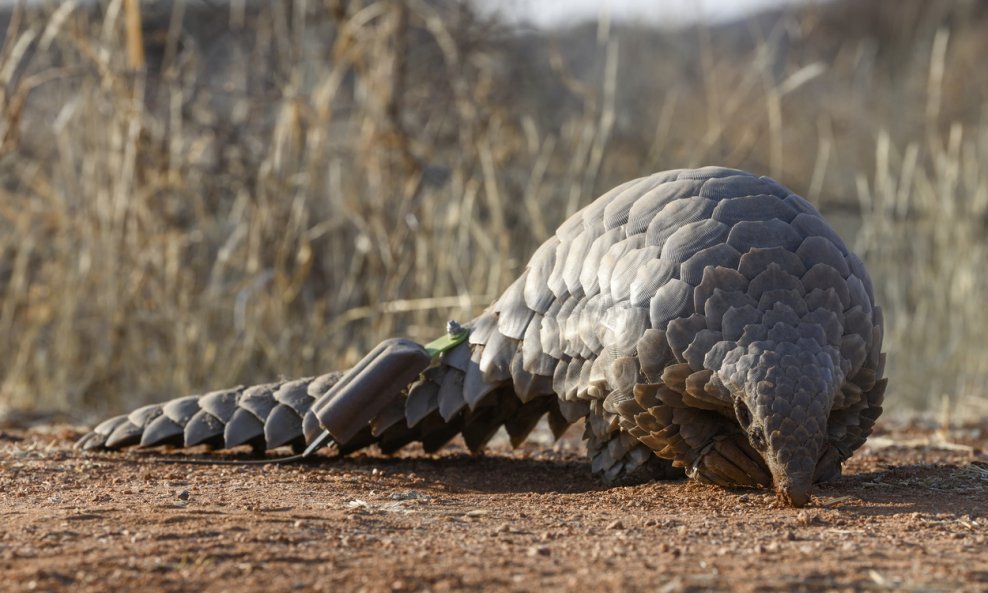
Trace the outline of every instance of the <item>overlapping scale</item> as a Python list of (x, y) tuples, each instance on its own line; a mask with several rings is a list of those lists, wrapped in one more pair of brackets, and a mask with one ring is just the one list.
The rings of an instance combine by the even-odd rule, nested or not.
[(715, 245), (721, 245), (731, 228), (713, 219), (706, 219), (700, 221), (689, 223), (675, 230), (662, 245), (661, 258), (674, 264), (680, 264), (693, 256), (699, 251)]
[(556, 300), (542, 318), (539, 330), (539, 338), (542, 350), (553, 359), (557, 360), (563, 357), (562, 348), (562, 336), (558, 321), (559, 313), (566, 302), (565, 300)]
[(560, 235), (560, 241), (557, 245), (552, 260), (553, 260), (552, 269), (548, 277), (547, 284), (550, 291), (557, 300), (565, 298), (569, 293), (563, 275), (571, 243), (562, 240)]
[(582, 289), (582, 294), (588, 297), (600, 291), (599, 273), (602, 261), (612, 246), (623, 244), (627, 239), (623, 228), (617, 227), (606, 230), (593, 241), (583, 260), (578, 278)]
[(694, 314), (688, 317), (681, 317), (670, 321), (666, 329), (666, 337), (670, 347), (677, 360), (681, 361), (685, 361), (684, 353), (693, 341), (698, 333), (707, 328), (706, 320), (702, 315)]
[(405, 405), (406, 424), (410, 427), (414, 427), (439, 408), (438, 394), (440, 387), (430, 376), (428, 369), (423, 378), (409, 389)]
[(603, 350), (609, 351), (612, 355), (631, 356), (635, 353), (639, 339), (649, 327), (650, 321), (649, 311), (643, 308), (633, 306), (628, 303), (619, 303), (604, 311), (598, 325), (598, 338)]
[(457, 369), (450, 369), (445, 372), (438, 386), (436, 397), (439, 412), (443, 419), (447, 421), (451, 420), (454, 416), (464, 409), (467, 404), (464, 398), (465, 389), (464, 388), (466, 373)]
[(736, 171), (723, 170), (721, 175), (711, 178), (704, 184), (698, 196), (713, 198), (718, 200), (735, 199), (748, 196), (770, 194), (777, 198), (781, 198), (788, 194), (788, 190), (769, 178), (754, 176)]
[(593, 355), (593, 352), (587, 347), (582, 338), (580, 330), (584, 311), (592, 297), (578, 300), (576, 305), (566, 318), (565, 323), (560, 325), (560, 329), (562, 333), (563, 349), (564, 353), (570, 356), (580, 356), (585, 358)]
[(851, 306), (850, 293), (846, 280), (842, 277), (837, 270), (825, 264), (817, 264), (808, 270), (802, 277), (802, 285), (807, 294), (818, 289), (822, 290), (833, 291), (838, 297), (843, 308), (846, 309)]
[(816, 213), (803, 212), (796, 216), (791, 222), (791, 226), (798, 232), (801, 237), (819, 236), (825, 238), (835, 245), (844, 255), (848, 254), (849, 252), (845, 244), (833, 228)]
[(677, 230), (690, 223), (708, 220), (716, 205), (715, 201), (703, 198), (692, 197), (675, 200), (666, 205), (650, 223), (646, 230), (645, 241), (647, 245), (653, 245), (663, 248), (665, 243)]
[(649, 249), (643, 248), (644, 242), (644, 235), (638, 234), (624, 239), (613, 244), (606, 252), (596, 272), (598, 285), (601, 293), (609, 296), (616, 301), (627, 300), (630, 286), (639, 265), (649, 259), (656, 259), (661, 251), (653, 246)]
[(805, 238), (796, 251), (796, 255), (801, 259), (807, 270), (818, 264), (825, 264), (837, 270), (840, 275), (845, 278), (850, 274), (850, 268), (843, 254), (834, 243), (822, 236), (810, 236)]
[(606, 229), (613, 229), (620, 228), (624, 233), (624, 228), (628, 223), (630, 212), (633, 206), (655, 187), (662, 185), (670, 176), (654, 175), (642, 179), (626, 187), (621, 191), (615, 194), (605, 206), (603, 212), (603, 224)]
[(741, 221), (750, 221), (779, 219), (788, 224), (798, 213), (793, 207), (781, 200), (777, 196), (762, 194), (757, 194), (725, 199), (719, 202), (712, 214), (712, 218), (723, 223), (729, 227)]
[(553, 236), (540, 246), (529, 262), (527, 272), (525, 276), (525, 283), (523, 293), (526, 305), (535, 312), (541, 314), (545, 313), (552, 301), (556, 298), (549, 286), (549, 279), (555, 264), (556, 251), (560, 241), (559, 237)]
[(577, 322), (579, 338), (583, 344), (582, 355), (587, 357), (600, 352), (603, 347), (599, 338), (600, 321), (607, 311), (616, 305), (615, 300), (603, 294), (598, 294), (588, 299), (581, 311)]
[(725, 243), (721, 243), (699, 250), (680, 265), (680, 279), (694, 286), (698, 285), (703, 278), (705, 270), (709, 267), (720, 267), (735, 270), (738, 266), (741, 254)]
[(693, 313), (693, 287), (680, 279), (671, 279), (659, 288), (649, 302), (650, 310), (650, 320), (653, 328), (664, 329), (669, 322), (689, 315)]
[(627, 231), (628, 235), (643, 233), (664, 207), (673, 201), (697, 195), (703, 184), (702, 180), (683, 179), (679, 180), (668, 181), (652, 188), (638, 199), (630, 208), (628, 218)]
[(527, 372), (551, 377), (556, 360), (544, 351), (542, 347), (540, 332), (542, 321), (542, 315), (535, 315), (526, 330), (522, 345), (523, 367)]
[(789, 251), (794, 251), (802, 241), (802, 236), (789, 224), (778, 219), (750, 221), (741, 221), (732, 226), (727, 239), (728, 244), (741, 253), (745, 253), (754, 248), (767, 248), (780, 247)]
[[(735, 339), (739, 336), (745, 324), (752, 323), (757, 319), (756, 306), (756, 301), (740, 290), (726, 290), (719, 288), (715, 288), (712, 295), (704, 301), (703, 313), (707, 320), (707, 324), (710, 329), (724, 332), (725, 336), (730, 335), (730, 339)], [(746, 310), (750, 310), (750, 317), (745, 317)], [(731, 317), (727, 319), (729, 313)]]
[(816, 286), (807, 286), (797, 277), (784, 270), (777, 264), (773, 262), (767, 268), (750, 280), (747, 291), (748, 295), (755, 300), (760, 300), (764, 292), (779, 290), (794, 291), (801, 295)]
[[(596, 219), (593, 223), (585, 224), (584, 231), (575, 236), (566, 253), (566, 257), (562, 264), (562, 280), (569, 294), (578, 299), (586, 295), (579, 280), (591, 247), (596, 239), (605, 232), (602, 222)], [(560, 263), (557, 259), (557, 268)]]
[(767, 269), (770, 264), (776, 264), (782, 271), (800, 278), (805, 272), (807, 268), (796, 254), (781, 247), (772, 247), (770, 248), (755, 248), (743, 253), (739, 262), (738, 271), (747, 278), (752, 279)]
[[(660, 259), (647, 259), (637, 270), (629, 288), (629, 301), (636, 306), (643, 306), (649, 304), (656, 295), (657, 291), (672, 279), (677, 270), (675, 265), (670, 262)], [(658, 250), (658, 247), (653, 246), (650, 248)]]
[(498, 300), (495, 306), (495, 310), (498, 314), (497, 331), (504, 336), (518, 340), (522, 339), (529, 322), (536, 312), (526, 304), (524, 293), (526, 274), (523, 274), (506, 290)]
[[(732, 268), (720, 266), (707, 266), (703, 272), (701, 281), (696, 286), (693, 292), (694, 310), (698, 312), (705, 312), (706, 304), (716, 290), (722, 293), (743, 293), (748, 289), (749, 283), (748, 279)], [(719, 319), (715, 323), (719, 326)]]

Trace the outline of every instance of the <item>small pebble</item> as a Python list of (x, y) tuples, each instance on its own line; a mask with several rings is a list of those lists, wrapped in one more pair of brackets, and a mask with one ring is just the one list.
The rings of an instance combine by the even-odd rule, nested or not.
[(539, 556), (550, 556), (551, 552), (550, 548), (546, 546), (534, 546), (529, 548), (527, 552), (528, 556), (532, 557)]
[(607, 525), (607, 529), (612, 530), (623, 530), (625, 527), (623, 522), (619, 519), (613, 521)]

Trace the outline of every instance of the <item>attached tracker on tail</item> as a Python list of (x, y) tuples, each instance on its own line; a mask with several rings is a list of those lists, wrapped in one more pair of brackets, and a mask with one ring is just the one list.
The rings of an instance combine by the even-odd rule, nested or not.
[(774, 487), (780, 498), (796, 507), (808, 503), (813, 483), (839, 476), (842, 463), (864, 442), (880, 412), (885, 389), (882, 317), (865, 267), (809, 203), (771, 179), (729, 169), (710, 167), (659, 173), (618, 186), (570, 218), (536, 251), (523, 274), (480, 316), (465, 326), (469, 338), (437, 354), (407, 340), (388, 340), (347, 373), (226, 390), (145, 407), (103, 423), (79, 442), (85, 449), (200, 445), (223, 448), (247, 444), (259, 450), (289, 445), (299, 452), (326, 430), (341, 454), (374, 444), (389, 453), (415, 440), (434, 451), (459, 433), (473, 451), (482, 448), (501, 425), (517, 447), (546, 413), (557, 437), (572, 423), (583, 419), (592, 469), (609, 481), (644, 472), (654, 477), (684, 471), (692, 479), (726, 486)]

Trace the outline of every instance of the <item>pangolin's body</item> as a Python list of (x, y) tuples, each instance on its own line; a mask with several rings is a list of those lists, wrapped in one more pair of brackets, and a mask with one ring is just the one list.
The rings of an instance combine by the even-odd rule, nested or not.
[(187, 397), (108, 420), (80, 441), (85, 448), (207, 444), (220, 448), (249, 443), (261, 449), (290, 444), (300, 450), (326, 427), (342, 452), (376, 443), (389, 452), (417, 439), (433, 450), (460, 433), (472, 449), (480, 449), (502, 425), (517, 445), (546, 413), (556, 434), (584, 417), (592, 469), (611, 480), (642, 470), (663, 472), (680, 467), (692, 478), (728, 486), (774, 486), (781, 498), (797, 506), (807, 503), (812, 483), (839, 475), (842, 462), (864, 442), (880, 412), (884, 390), (881, 317), (865, 267), (809, 203), (772, 180), (735, 170), (710, 167), (659, 173), (618, 186), (567, 220), (534, 254), (525, 271), (486, 312), (468, 324), (469, 339), (440, 355), (432, 365), (421, 347), (402, 340), (378, 350), (350, 372)]

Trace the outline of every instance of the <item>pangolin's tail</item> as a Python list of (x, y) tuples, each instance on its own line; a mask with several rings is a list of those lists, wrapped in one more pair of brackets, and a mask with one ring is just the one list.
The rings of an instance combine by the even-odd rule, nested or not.
[(376, 443), (384, 452), (392, 452), (412, 442), (421, 441), (428, 452), (439, 448), (460, 433), (471, 450), (480, 450), (502, 425), (516, 446), (522, 442), (542, 417), (548, 413), (550, 427), (557, 436), (587, 411), (558, 400), (547, 385), (517, 385), (511, 380), (492, 382), (476, 369), (479, 358), (469, 342), (451, 333), (443, 344), (439, 340), (425, 347), (406, 339), (385, 340), (348, 372), (218, 391), (199, 396), (189, 396), (139, 408), (129, 414), (105, 420), (76, 444), (83, 449), (117, 449), (133, 446), (145, 447), (168, 446), (181, 448), (203, 445), (217, 450), (249, 445), (257, 452), (290, 445), (295, 452), (329, 444), (344, 454)]

